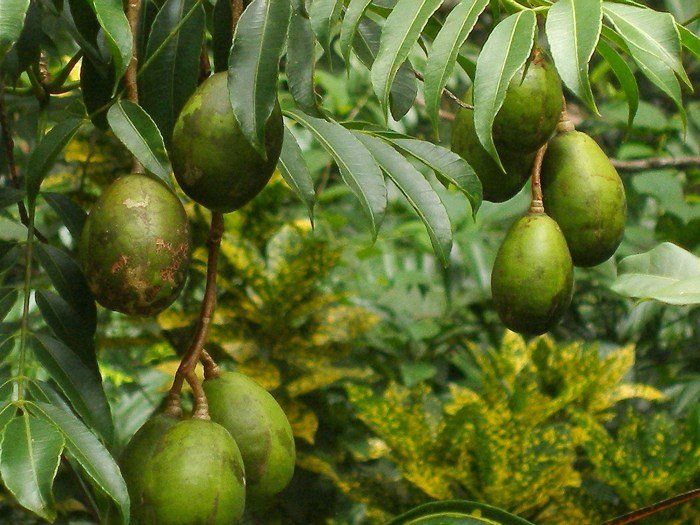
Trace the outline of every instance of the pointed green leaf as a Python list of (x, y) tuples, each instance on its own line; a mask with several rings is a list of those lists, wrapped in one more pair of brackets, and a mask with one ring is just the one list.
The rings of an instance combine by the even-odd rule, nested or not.
[(434, 128), (437, 132), (439, 119), (438, 115), (442, 93), (453, 71), (461, 47), (465, 43), (479, 16), (488, 4), (488, 0), (464, 0), (457, 5), (448, 16), (444, 25), (434, 40), (426, 63), (424, 84), (426, 109), (433, 123)]
[(160, 131), (149, 115), (139, 105), (127, 100), (120, 100), (110, 108), (107, 115), (107, 119), (112, 130), (117, 137), (127, 148), (143, 165), (145, 169), (162, 179), (166, 184), (170, 184), (170, 166), (168, 157)]
[(480, 142), (496, 162), (502, 167), (492, 136), (492, 128), (495, 118), (503, 103), (509, 83), (517, 71), (524, 65), (530, 54), (536, 27), (536, 16), (533, 11), (527, 10), (511, 15), (499, 23), (488, 38), (478, 58), (474, 84), (474, 111), (475, 129)]
[(284, 140), (279, 161), (279, 169), (284, 179), (305, 204), (307, 208), (312, 226), (314, 222), (313, 217), (313, 213), (315, 202), (315, 192), (312, 178), (308, 166), (304, 160), (302, 152), (292, 132), (285, 126), (284, 135)]
[(126, 70), (131, 59), (132, 53), (133, 39), (129, 24), (124, 11), (124, 7), (121, 0), (88, 0), (101, 26), (114, 63), (115, 75), (116, 79), (120, 79)]
[(60, 458), (64, 445), (64, 439), (60, 432), (51, 424), (26, 413), (9, 421), (4, 430), (0, 452), (0, 472), (5, 486), (21, 505), (46, 520), (53, 521), (56, 516), (52, 491), (53, 481), (58, 469)]
[(314, 87), (315, 53), (315, 40), (309, 19), (295, 11), (291, 17), (287, 47), (287, 60), (286, 71), (289, 90), (297, 105), (305, 112), (320, 117), (320, 112), (317, 106), (317, 97)]
[(54, 126), (42, 139), (30, 155), (25, 173), (27, 194), (30, 207), (33, 207), (42, 182), (53, 166), (59, 154), (76, 133), (84, 121), (80, 119), (70, 118)]
[(380, 101), (383, 110), (387, 112), (389, 105), (389, 98), (393, 82), (400, 67), (408, 57), (427, 21), (442, 3), (442, 0), (399, 0), (386, 21), (382, 31), (379, 50), (371, 71), (371, 77), (374, 90)]
[(597, 50), (607, 63), (618, 80), (625, 94), (628, 105), (628, 127), (632, 126), (639, 104), (639, 90), (636, 80), (632, 71), (627, 63), (617, 51), (603, 40), (599, 40)]
[[(199, 76), (200, 56), (205, 30), (205, 10), (198, 0), (168, 0), (159, 11), (153, 23), (148, 41), (145, 60), (158, 53), (149, 66), (139, 77), (139, 103), (155, 123), (160, 131), (164, 143), (169, 146), (175, 122), (182, 108), (196, 88)], [(175, 36), (171, 38), (171, 33), (194, 8), (194, 13), (186, 20)], [(167, 38), (167, 43), (163, 49), (159, 49)]]
[(448, 265), (452, 242), (452, 233), (450, 220), (445, 208), (438, 195), (427, 180), (417, 169), (392, 147), (382, 140), (356, 131), (355, 136), (365, 145), (384, 172), (396, 185), (419, 216), (425, 226), (435, 253), (444, 266)]
[(700, 58), (700, 37), (685, 27), (677, 23), (677, 28), (679, 32), (681, 40), (682, 45), (692, 53), (694, 54), (696, 58)]
[(35, 415), (55, 425), (63, 434), (68, 453), (76, 460), (95, 485), (118, 505), (122, 516), (122, 525), (127, 525), (129, 521), (130, 504), (127, 489), (118, 467), (115, 461), (108, 451), (89, 429), (73, 414), (53, 405), (41, 402), (28, 403), (29, 410)]
[(385, 212), (387, 201), (386, 185), (380, 169), (367, 149), (352, 133), (335, 122), (331, 122), (311, 117), (299, 111), (288, 111), (284, 113), (309, 130), (326, 151), (334, 158), (343, 179), (359, 200), (366, 216), (368, 217), (373, 238), (376, 237)]
[(63, 194), (51, 192), (41, 192), (44, 199), (58, 215), (71, 234), (71, 235), (76, 242), (79, 238), (84, 224), (88, 216), (83, 209)]
[(346, 65), (346, 69), (349, 68), (349, 62), (350, 54), (357, 29), (360, 21), (371, 1), (372, 0), (350, 0), (342, 20), (339, 42), (340, 49)]
[(265, 125), (277, 101), (277, 85), (280, 59), (285, 45), (291, 14), (290, 0), (254, 0), (244, 11), (237, 26), (229, 60), (229, 69), (228, 84), (231, 104), (238, 122), (244, 135), (259, 153), (265, 158), (264, 135)]
[(19, 293), (17, 289), (9, 287), (2, 287), (0, 290), (0, 322), (4, 320), (4, 319), (16, 303)]
[(12, 47), (19, 37), (23, 27), (26, 14), (30, 4), (29, 0), (3, 0), (0, 3), (0, 63), (2, 63), (4, 57), (8, 50)]
[(26, 194), (24, 190), (15, 188), (10, 186), (0, 188), (0, 210), (4, 209), (9, 206), (17, 203), (23, 199)]
[(596, 47), (602, 27), (602, 0), (559, 0), (548, 11), (546, 23), (546, 33), (555, 65), (564, 84), (597, 115), (598, 111), (592, 94), (588, 70), (588, 64)]
[(310, 22), (317, 39), (323, 48), (330, 60), (330, 43), (333, 35), (333, 31), (337, 23), (342, 12), (343, 0), (312, 0), (309, 10), (309, 14)]

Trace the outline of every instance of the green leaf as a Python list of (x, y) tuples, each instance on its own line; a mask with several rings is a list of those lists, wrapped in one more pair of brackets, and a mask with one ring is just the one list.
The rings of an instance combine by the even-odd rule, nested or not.
[(13, 243), (0, 242), (0, 275), (1, 275), (8, 270), (18, 264), (22, 250), (17, 244)]
[(0, 290), (0, 322), (4, 319), (16, 303), (19, 293), (17, 289), (9, 287), (2, 287)]
[(339, 19), (342, 10), (343, 4), (342, 0), (312, 0), (309, 10), (309, 14), (310, 22), (316, 37), (322, 46), (330, 61), (330, 46), (333, 30)]
[(7, 52), (14, 44), (19, 37), (23, 27), (26, 14), (29, 7), (29, 0), (3, 0), (0, 3), (0, 63), (2, 63), (4, 57)]
[(73, 306), (94, 333), (96, 325), (96, 308), (94, 300), (83, 275), (77, 263), (65, 252), (50, 245), (37, 243), (34, 247), (34, 254), (48, 275), (53, 285), (61, 296)]
[[(200, 54), (204, 37), (205, 23), (204, 6), (198, 5), (198, 0), (168, 0), (159, 11), (153, 23), (146, 50), (146, 60), (153, 56), (167, 38), (168, 42), (139, 77), (139, 103), (156, 124), (166, 145), (170, 144), (173, 128), (181, 109), (196, 89), (199, 75)], [(173, 38), (171, 34), (187, 14), (196, 9)], [(230, 12), (228, 22), (230, 27)]]
[[(30, 2), (26, 15), (22, 30), (17, 40), (6, 56), (3, 66), (4, 72), (6, 76), (6, 84), (12, 84), (16, 83), (20, 75), (24, 71), (39, 58), (42, 39), (42, 10), (39, 2)], [(2, 62), (2, 52), (0, 49), (0, 62)]]
[(47, 335), (39, 334), (32, 334), (36, 343), (33, 347), (37, 359), (58, 385), (70, 401), (72, 406), (88, 425), (100, 434), (108, 442), (112, 442), (114, 431), (110, 408), (102, 387), (101, 377), (95, 371), (88, 368), (72, 349), (59, 340)]
[[(101, 30), (100, 25), (91, 4), (85, 0), (68, 0), (68, 10), (64, 10), (64, 15), (72, 23), (71, 32), (72, 35), (87, 57), (97, 66), (104, 65), (106, 71), (106, 67), (109, 56), (103, 57), (101, 52), (103, 49), (98, 46), (97, 37)], [(113, 84), (107, 86), (106, 93), (108, 97), (111, 95)], [(115, 79), (113, 66), (110, 70), (112, 74), (111, 77)], [(82, 61), (84, 66), (86, 61)]]
[(63, 194), (51, 192), (43, 192), (42, 195), (44, 199), (58, 215), (69, 231), (75, 241), (79, 240), (87, 215), (83, 209)]
[(532, 10), (525, 10), (509, 16), (497, 25), (488, 38), (478, 58), (474, 84), (474, 111), (475, 129), (480, 142), (501, 168), (503, 167), (494, 143), (492, 133), (493, 122), (504, 101), (509, 83), (517, 71), (524, 65), (530, 54), (536, 27), (536, 15)]
[(387, 525), (513, 525), (532, 525), (531, 523), (517, 516), (495, 507), (481, 503), (463, 500), (453, 500), (428, 503), (415, 508), (408, 512), (391, 520)]
[(99, 129), (103, 131), (107, 131), (109, 127), (106, 116), (107, 112), (107, 105), (111, 100), (111, 91), (114, 84), (114, 72), (111, 68), (106, 72), (101, 70), (94, 64), (93, 60), (86, 56), (81, 62), (80, 79), (83, 102), (93, 124)]
[(465, 43), (479, 16), (488, 4), (488, 0), (465, 0), (456, 5), (446, 19), (444, 25), (434, 40), (431, 49), (425, 68), (425, 79), (424, 84), (426, 109), (433, 123), (433, 127), (437, 132), (439, 119), (438, 115), (442, 93), (453, 71), (461, 47)]
[(124, 7), (121, 0), (88, 0), (93, 9), (102, 29), (114, 63), (115, 78), (119, 81), (126, 70), (131, 59), (132, 53), (133, 40), (132, 35), (128, 21), (124, 12)]
[(386, 134), (384, 138), (392, 143), (397, 147), (417, 159), (430, 168), (440, 177), (452, 184), (467, 197), (471, 205), (473, 216), (477, 213), (482, 201), (482, 187), (480, 181), (471, 167), (462, 157), (443, 147), (428, 142), (415, 139), (394, 137)]
[(350, 62), (349, 61), (355, 35), (357, 31), (358, 25), (367, 8), (372, 0), (350, 0), (342, 20), (341, 30), (339, 40), (340, 49), (346, 65), (346, 69), (349, 69)]
[(0, 470), (5, 486), (22, 506), (49, 521), (53, 521), (56, 516), (52, 491), (53, 481), (58, 469), (60, 458), (64, 445), (64, 439), (60, 432), (51, 424), (25, 413), (12, 419), (4, 429), (0, 454)]
[(31, 412), (56, 426), (63, 434), (68, 453), (76, 460), (95, 485), (118, 505), (122, 516), (122, 524), (127, 525), (129, 521), (130, 505), (127, 489), (118, 466), (108, 451), (88, 428), (73, 414), (53, 405), (40, 402), (28, 403), (28, 407)]
[(218, 0), (215, 5), (212, 14), (212, 47), (214, 62), (214, 71), (217, 72), (225, 71), (228, 66), (229, 56), (233, 38), (232, 21), (231, 0)]
[(317, 106), (317, 97), (314, 87), (315, 49), (315, 40), (309, 19), (294, 11), (291, 18), (287, 46), (287, 57), (286, 72), (290, 92), (297, 105), (305, 112), (320, 117), (320, 112)]
[(139, 105), (127, 100), (120, 100), (110, 108), (107, 114), (107, 119), (112, 130), (117, 137), (127, 148), (143, 165), (145, 169), (162, 179), (166, 184), (170, 184), (170, 164), (161, 133), (155, 123), (145, 111)]
[(450, 220), (445, 208), (438, 195), (427, 180), (417, 169), (392, 147), (382, 140), (362, 133), (355, 133), (356, 137), (365, 145), (384, 172), (396, 185), (419, 216), (425, 226), (435, 252), (444, 266), (448, 265), (452, 242), (452, 233)]
[(279, 161), (279, 166), (280, 172), (283, 178), (301, 199), (307, 208), (312, 226), (314, 222), (313, 213), (315, 202), (315, 192), (312, 178), (308, 166), (304, 160), (302, 152), (293, 134), (289, 129), (285, 127), (284, 134), (284, 140)]
[(26, 194), (24, 190), (15, 188), (10, 186), (0, 188), (0, 210), (4, 209), (19, 202), (23, 199)]
[(27, 195), (30, 208), (33, 208), (42, 182), (53, 166), (58, 156), (66, 145), (72, 138), (78, 130), (84, 121), (80, 119), (70, 118), (54, 126), (41, 140), (32, 152), (29, 158), (25, 174)]
[(700, 58), (700, 38), (694, 33), (685, 27), (677, 23), (677, 29), (679, 33), (681, 40), (682, 45), (692, 53), (694, 54), (696, 58)]
[(619, 294), (644, 300), (653, 299), (665, 303), (677, 305), (700, 304), (700, 258), (685, 250), (671, 243), (665, 242), (646, 253), (630, 256), (621, 261), (618, 268), (618, 278), (610, 288)]
[(443, 0), (399, 0), (386, 21), (382, 31), (379, 50), (371, 70), (371, 76), (373, 87), (385, 112), (388, 110), (391, 88), (400, 66), (406, 61), (411, 50), (428, 20), (441, 4)]
[(334, 158), (343, 179), (359, 200), (366, 216), (368, 217), (373, 238), (376, 237), (385, 212), (387, 201), (386, 185), (380, 169), (366, 148), (352, 133), (335, 122), (330, 122), (312, 117), (298, 111), (288, 111), (284, 113), (293, 119), (310, 131), (327, 152)]
[(286, 40), (291, 14), (290, 0), (254, 0), (244, 11), (237, 26), (230, 55), (228, 83), (231, 104), (244, 136), (265, 159), (266, 153), (264, 143), (266, 122), (271, 114), (277, 100), (277, 87), (279, 64)]
[(588, 65), (600, 36), (602, 25), (602, 0), (559, 0), (549, 10), (547, 14), (546, 27), (547, 38), (555, 65), (563, 82), (594, 114), (599, 115), (591, 89), (588, 71)]
[(611, 46), (601, 39), (598, 43), (597, 50), (607, 63), (618, 80), (625, 94), (628, 106), (628, 128), (632, 126), (639, 104), (639, 91), (637, 83), (633, 73), (629, 66), (618, 52)]

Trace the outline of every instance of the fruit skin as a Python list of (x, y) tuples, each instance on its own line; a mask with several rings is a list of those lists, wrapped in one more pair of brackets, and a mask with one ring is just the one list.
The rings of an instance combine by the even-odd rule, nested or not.
[(140, 430), (125, 451), (122, 472), (129, 488), (132, 505), (131, 523), (135, 525), (231, 525), (239, 522), (243, 515), (245, 504), (245, 479), (243, 463), (236, 443), (224, 428), (214, 422), (197, 419), (188, 419), (169, 426), (163, 431), (157, 423), (147, 429), (134, 444)]
[[(453, 123), (451, 149), (467, 161), (474, 170), (482, 184), (484, 200), (495, 202), (502, 202), (511, 198), (519, 192), (527, 181), (536, 154), (513, 155), (508, 153), (509, 149), (499, 148), (499, 155), (505, 169), (505, 174), (479, 142), (474, 126), (473, 111), (468, 109), (460, 108)], [(465, 101), (471, 104), (471, 88), (465, 96)]]
[(503, 323), (510, 329), (517, 332), (538, 335), (546, 332), (559, 320), (571, 302), (573, 287), (573, 265), (564, 236), (555, 221), (543, 213), (530, 213), (514, 222), (497, 253), (492, 273), (491, 282), (492, 293), (495, 306)]
[(131, 174), (119, 178), (106, 189), (92, 208), (81, 235), (80, 246), (80, 257), (88, 285), (98, 302), (107, 308), (131, 315), (152, 316), (166, 308), (177, 298), (185, 283), (189, 261), (189, 227), (185, 210), (176, 195), (161, 181), (146, 175)]
[(591, 267), (601, 263), (611, 257), (621, 242), (624, 232), (626, 209), (626, 198), (623, 184), (617, 172), (603, 151), (592, 138), (582, 132), (570, 131), (557, 136), (549, 144), (543, 162), (541, 177), (545, 209), (561, 228), (567, 241), (575, 266)]
[(560, 79), (552, 63), (537, 50), (532, 61), (524, 66), (527, 70), (523, 79), (523, 67), (516, 72), (509, 84), (503, 104), (495, 118), (492, 130), (494, 141), (499, 150), (515, 155), (534, 152), (550, 138), (555, 129), (561, 115), (563, 91)]
[(263, 506), (289, 483), (293, 475), (295, 463), (295, 445), (291, 427), (284, 412), (272, 395), (250, 378), (237, 372), (223, 372), (219, 378), (205, 380), (203, 385), (209, 403), (210, 417), (229, 431), (236, 441), (240, 449), (246, 469), (247, 495), (249, 506)]
[(265, 126), (265, 140), (266, 160), (251, 146), (243, 134), (230, 105), (226, 72), (214, 74), (200, 85), (184, 106), (176, 122), (173, 132), (171, 158), (174, 173), (184, 192), (195, 201), (212, 210), (225, 213), (238, 209), (254, 198), (265, 187), (276, 167), (283, 143), (284, 129), (280, 106), (276, 105)]

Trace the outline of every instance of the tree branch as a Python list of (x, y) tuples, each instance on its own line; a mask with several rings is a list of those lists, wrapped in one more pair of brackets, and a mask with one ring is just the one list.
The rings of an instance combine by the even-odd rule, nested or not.
[[(138, 24), (141, 7), (141, 0), (128, 0), (127, 15), (132, 35), (133, 50), (130, 62), (125, 73), (125, 91), (127, 99), (138, 105), (138, 95), (137, 72), (138, 68), (137, 45), (137, 38)], [(144, 167), (136, 157), (132, 154), (132, 172), (142, 174), (145, 172)]]
[(700, 167), (700, 156), (682, 156), (680, 157), (655, 157), (640, 159), (630, 160), (610, 159), (613, 166), (617, 169), (623, 171), (636, 171), (657, 168), (675, 167), (679, 168), (696, 167)]
[[(474, 109), (474, 106), (466, 103), (463, 101), (456, 95), (446, 88), (444, 88), (442, 93), (462, 108), (472, 110)], [(414, 71), (416, 78), (422, 82), (425, 80), (423, 75), (419, 71)]]
[(700, 497), (700, 489), (695, 489), (690, 491), (653, 504), (647, 507), (642, 508), (604, 522), (602, 525), (624, 525), (635, 522), (649, 516), (699, 497)]

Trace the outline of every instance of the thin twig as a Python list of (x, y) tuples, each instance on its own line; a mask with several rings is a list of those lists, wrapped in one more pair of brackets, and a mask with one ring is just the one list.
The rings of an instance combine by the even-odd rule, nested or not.
[[(136, 37), (138, 29), (138, 25), (141, 8), (141, 0), (128, 0), (127, 15), (132, 34), (133, 52), (129, 64), (125, 73), (125, 91), (127, 99), (138, 105), (138, 95), (137, 72), (138, 68), (137, 45), (137, 41)], [(143, 174), (145, 171), (143, 166), (136, 156), (132, 154), (132, 172)]]
[(602, 525), (624, 525), (635, 522), (649, 516), (699, 497), (700, 497), (700, 488), (657, 502), (651, 505), (631, 512), (604, 522)]
[[(438, 113), (439, 118), (449, 121), (453, 121), (457, 118), (455, 114), (445, 110), (439, 108)], [(419, 96), (415, 98), (415, 103), (419, 106), (425, 108), (426, 106), (425, 101)]]
[[(444, 88), (442, 93), (450, 99), (461, 107), (465, 109), (473, 110), (474, 106), (463, 101), (456, 95), (446, 88)], [(416, 78), (422, 82), (425, 80), (423, 75), (419, 71), (414, 71)]]
[(83, 56), (82, 51), (78, 51), (66, 64), (58, 73), (55, 77), (46, 87), (50, 93), (55, 93), (57, 89), (61, 88), (75, 67), (80, 61)]
[(541, 169), (543, 160), (548, 144), (546, 143), (540, 147), (536, 154), (533, 165), (531, 175), (531, 184), (532, 198), (529, 213), (538, 214), (544, 213), (543, 197), (541, 185)]
[(610, 159), (614, 167), (623, 171), (635, 171), (656, 168), (661, 168), (674, 167), (679, 168), (696, 167), (700, 166), (700, 156), (682, 156), (680, 157), (655, 157), (640, 159), (630, 160)]

